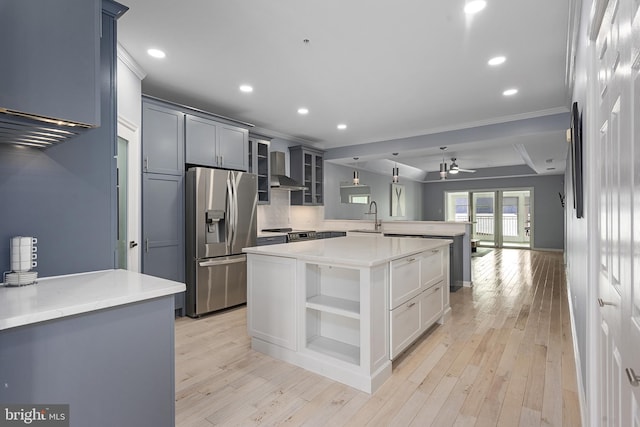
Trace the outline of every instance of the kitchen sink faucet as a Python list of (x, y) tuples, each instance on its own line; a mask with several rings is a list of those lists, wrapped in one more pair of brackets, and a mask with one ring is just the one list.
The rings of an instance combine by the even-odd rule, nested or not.
[[(378, 220), (377, 213), (378, 215), (377, 208), (377, 203), (373, 200), (372, 200), (369, 205), (369, 211), (365, 214), (369, 215), (373, 214), (374, 216), (374, 230), (377, 231), (380, 229), (382, 224)], [(372, 212), (372, 211), (372, 207), (374, 207), (376, 211)]]

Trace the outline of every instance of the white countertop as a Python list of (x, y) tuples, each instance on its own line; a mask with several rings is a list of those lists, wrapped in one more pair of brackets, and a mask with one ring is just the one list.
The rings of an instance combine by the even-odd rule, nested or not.
[(465, 234), (464, 232), (447, 230), (440, 231), (429, 231), (425, 232), (415, 231), (383, 231), (383, 234), (388, 235), (392, 234), (405, 235), (428, 236), (436, 236), (451, 237), (460, 236)]
[(0, 286), (0, 330), (16, 327), (127, 304), (178, 293), (185, 290), (185, 284), (125, 270), (107, 270), (94, 272), (44, 278), (38, 279), (37, 284), (20, 287), (12, 287)]
[(262, 232), (258, 232), (257, 235), (258, 238), (263, 237), (271, 237), (286, 236), (289, 234), (286, 232), (268, 232), (260, 231)]
[(325, 239), (305, 241), (288, 244), (244, 248), (243, 252), (251, 254), (270, 255), (309, 261), (326, 263), (369, 267), (406, 256), (449, 245), (453, 241), (445, 239), (425, 239), (371, 236), (349, 236)]

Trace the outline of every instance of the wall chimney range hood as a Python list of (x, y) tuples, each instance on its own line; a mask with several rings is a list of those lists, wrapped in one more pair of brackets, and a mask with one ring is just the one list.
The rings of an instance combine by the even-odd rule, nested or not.
[(285, 153), (274, 151), (270, 153), (271, 172), (270, 181), (270, 185), (272, 189), (277, 189), (291, 191), (307, 190), (309, 189), (286, 175), (285, 160)]

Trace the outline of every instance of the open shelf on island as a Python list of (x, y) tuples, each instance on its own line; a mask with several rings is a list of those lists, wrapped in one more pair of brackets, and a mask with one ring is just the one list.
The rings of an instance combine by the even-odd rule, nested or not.
[(317, 295), (307, 299), (306, 306), (308, 308), (339, 315), (355, 319), (360, 319), (360, 306), (359, 302), (341, 298), (324, 295)]
[(329, 338), (320, 336), (316, 336), (309, 339), (307, 343), (307, 348), (309, 349), (340, 360), (357, 365), (360, 365), (360, 348), (352, 345)]

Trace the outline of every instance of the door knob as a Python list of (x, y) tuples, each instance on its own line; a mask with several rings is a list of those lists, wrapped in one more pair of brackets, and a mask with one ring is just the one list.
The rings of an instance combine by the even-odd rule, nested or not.
[(636, 375), (633, 369), (631, 368), (626, 368), (625, 370), (628, 377), (630, 383), (633, 387), (637, 387), (640, 386), (640, 375)]
[(129, 244), (129, 248), (133, 248), (139, 245), (138, 244), (138, 243), (134, 241), (130, 241)]

